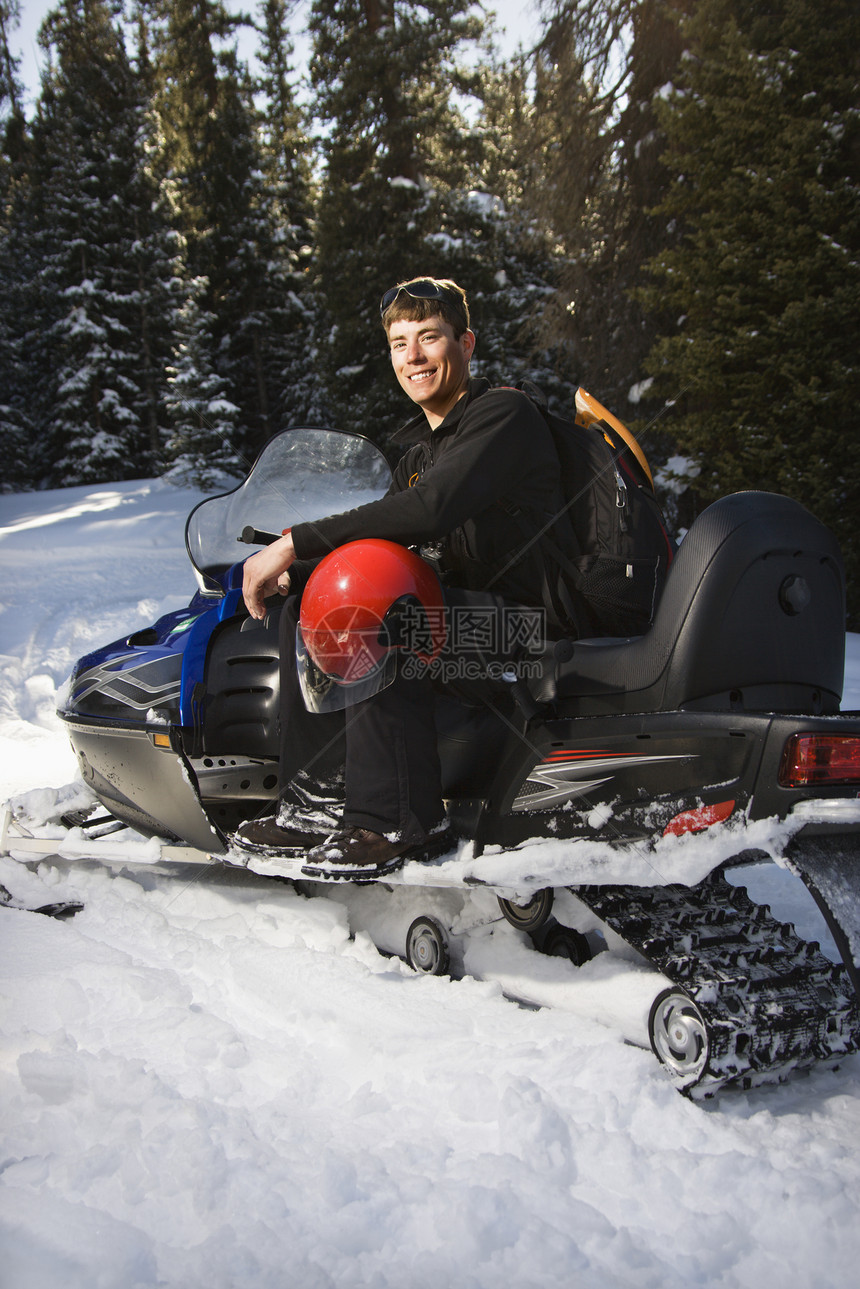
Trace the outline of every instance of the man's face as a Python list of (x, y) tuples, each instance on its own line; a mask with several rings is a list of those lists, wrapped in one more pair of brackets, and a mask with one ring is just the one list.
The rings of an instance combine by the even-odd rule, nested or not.
[(457, 340), (451, 326), (438, 315), (422, 321), (397, 321), (391, 324), (388, 334), (392, 364), (397, 380), (413, 402), (421, 407), (433, 429), (442, 421), (464, 391), (468, 379), (469, 361), (475, 346), (475, 335), (468, 330)]

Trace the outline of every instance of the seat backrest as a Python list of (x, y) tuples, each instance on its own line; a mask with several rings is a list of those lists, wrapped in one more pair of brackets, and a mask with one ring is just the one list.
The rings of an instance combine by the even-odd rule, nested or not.
[(844, 572), (839, 548), (832, 534), (799, 503), (778, 495), (752, 491), (730, 495), (712, 504), (697, 519), (680, 545), (650, 631), (635, 641), (604, 646), (575, 646), (571, 657), (557, 667), (556, 688), (558, 695), (590, 699), (581, 710), (671, 710), (686, 707), (739, 707), (769, 710), (837, 711), (843, 683), (845, 630)]
[[(812, 706), (838, 706), (843, 682), (845, 631), (845, 588), (841, 553), (833, 535), (798, 502), (774, 494), (749, 492), (730, 496), (710, 506), (690, 532), (689, 569), (682, 565), (680, 620), (667, 678), (664, 700), (673, 706), (738, 702), (739, 692), (747, 707), (757, 690), (764, 706), (781, 705), (779, 690), (790, 709), (806, 690)], [(665, 612), (671, 616), (674, 606), (669, 602)]]

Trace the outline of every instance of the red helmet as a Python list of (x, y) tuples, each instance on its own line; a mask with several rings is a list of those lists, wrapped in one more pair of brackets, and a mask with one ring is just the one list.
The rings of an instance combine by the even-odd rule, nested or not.
[(311, 575), (302, 596), (297, 655), (305, 704), (313, 710), (328, 710), (349, 705), (391, 684), (396, 672), (396, 649), (406, 649), (427, 665), (439, 656), (445, 644), (446, 634), (443, 591), (435, 573), (422, 558), (396, 543), (380, 539), (364, 539), (342, 545), (323, 559)]

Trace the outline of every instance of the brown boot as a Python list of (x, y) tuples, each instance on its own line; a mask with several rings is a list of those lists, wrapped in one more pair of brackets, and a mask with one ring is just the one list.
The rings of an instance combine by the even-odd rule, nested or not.
[(315, 846), (306, 856), (305, 870), (321, 867), (333, 875), (343, 872), (347, 876), (352, 870), (357, 875), (377, 876), (397, 871), (407, 859), (428, 860), (445, 852), (454, 842), (448, 829), (434, 834), (421, 843), (411, 843), (400, 840), (390, 840), (384, 835), (356, 826), (349, 826), (333, 834), (321, 845)]
[(310, 850), (325, 841), (325, 834), (302, 831), (279, 825), (275, 816), (269, 816), (265, 818), (246, 821), (236, 831), (233, 838), (236, 845), (243, 849), (274, 856), (303, 856)]
[(390, 871), (390, 866), (410, 849), (409, 843), (389, 840), (384, 835), (362, 828), (351, 826), (337, 831), (311, 850), (307, 857), (308, 864), (325, 863), (340, 867), (348, 865)]

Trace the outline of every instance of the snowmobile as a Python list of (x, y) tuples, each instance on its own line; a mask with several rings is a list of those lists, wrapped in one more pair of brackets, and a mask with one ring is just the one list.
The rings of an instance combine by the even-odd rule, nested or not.
[[(468, 935), (500, 924), (537, 954), (561, 958), (575, 990), (575, 969), (606, 944), (623, 944), (652, 969), (658, 988), (648, 1015), (647, 1040), (679, 1090), (708, 1096), (725, 1085), (770, 1083), (821, 1061), (833, 1064), (860, 1047), (860, 715), (841, 711), (845, 634), (844, 574), (835, 538), (803, 506), (785, 497), (752, 491), (728, 496), (706, 508), (683, 538), (649, 630), (637, 638), (560, 640), (545, 649), (528, 679), (517, 678), (493, 704), (469, 706), (439, 697), (439, 743), (449, 821), (461, 841), (455, 853), (405, 867), (374, 884), (373, 898), (401, 911), (400, 944), (376, 942), (428, 974), (468, 970)], [(63, 817), (64, 839), (43, 836), (6, 810), (0, 852), (110, 856), (111, 833), (130, 828), (164, 861), (228, 864), (350, 901), (373, 929), (369, 886), (336, 884), (322, 867), (242, 852), (230, 839), (240, 822), (271, 810), (278, 794), (278, 596), (261, 623), (248, 616), (241, 597), (242, 542), (258, 547), (293, 524), (352, 508), (384, 494), (392, 473), (382, 450), (357, 434), (297, 428), (273, 437), (240, 487), (199, 503), (186, 522), (186, 547), (198, 587), (188, 606), (79, 660), (60, 708), (85, 781), (102, 807), (98, 813)], [(740, 866), (772, 860), (802, 879), (823, 914), (838, 952), (829, 957), (731, 879)]]

